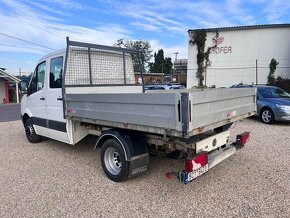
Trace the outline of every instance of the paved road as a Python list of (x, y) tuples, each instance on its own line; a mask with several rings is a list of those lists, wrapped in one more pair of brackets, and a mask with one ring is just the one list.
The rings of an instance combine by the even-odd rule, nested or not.
[(244, 148), (228, 159), (213, 168), (209, 172), (187, 185), (180, 184), (176, 179), (167, 180), (165, 176), (165, 172), (182, 168), (177, 161), (162, 157), (151, 157), (148, 171), (141, 175), (122, 183), (115, 183), (109, 180), (102, 171), (100, 160), (100, 149), (93, 150), (95, 138), (89, 138), (74, 146), (48, 139), (36, 144), (27, 143), (21, 121), (0, 122), (0, 218), (13, 217), (215, 217), (289, 217), (290, 211), (290, 143), (290, 125), (283, 124), (265, 125), (254, 119), (249, 119), (237, 124), (231, 131), (235, 134), (246, 131), (251, 131), (251, 140)]
[(4, 104), (6, 105), (1, 104), (0, 107), (0, 122), (4, 122), (18, 120), (20, 119), (20, 112), (21, 114), (20, 108), (20, 104)]

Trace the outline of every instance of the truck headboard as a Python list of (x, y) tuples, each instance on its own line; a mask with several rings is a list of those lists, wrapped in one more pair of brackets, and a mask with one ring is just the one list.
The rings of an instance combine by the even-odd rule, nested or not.
[(67, 38), (67, 44), (66, 57), (64, 71), (64, 87), (96, 86), (119, 86), (126, 85), (124, 86), (136, 85), (143, 86), (140, 84), (136, 84), (134, 72), (135, 71), (141, 72), (141, 76), (143, 81), (143, 76), (141, 64), (139, 60), (140, 55), (139, 51), (121, 48), (79, 42), (71, 41)]

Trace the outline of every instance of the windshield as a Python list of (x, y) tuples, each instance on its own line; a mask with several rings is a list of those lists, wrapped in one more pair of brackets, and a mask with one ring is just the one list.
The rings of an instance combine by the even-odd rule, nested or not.
[(269, 87), (264, 87), (262, 88), (258, 88), (259, 91), (264, 98), (290, 98), (290, 94), (287, 92), (279, 88)]

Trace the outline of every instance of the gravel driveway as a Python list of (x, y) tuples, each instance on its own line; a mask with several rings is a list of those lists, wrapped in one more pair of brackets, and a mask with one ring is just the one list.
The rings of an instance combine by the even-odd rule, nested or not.
[(101, 168), (100, 159), (100, 149), (93, 150), (95, 138), (90, 137), (73, 147), (59, 142), (47, 139), (37, 144), (31, 144), (26, 141), (21, 121), (13, 121), (0, 124), (0, 217), (120, 217), (169, 217), (280, 217), (290, 217), (290, 125), (283, 124), (265, 125), (253, 119), (248, 119), (243, 122), (236, 124), (232, 132), (237, 133), (244, 131), (252, 131), (251, 140), (246, 147), (199, 178), (187, 185), (180, 184), (176, 179), (167, 180), (164, 175), (167, 171), (181, 167), (177, 161), (161, 157), (151, 157), (149, 169), (146, 173), (122, 183), (115, 183), (106, 178)]

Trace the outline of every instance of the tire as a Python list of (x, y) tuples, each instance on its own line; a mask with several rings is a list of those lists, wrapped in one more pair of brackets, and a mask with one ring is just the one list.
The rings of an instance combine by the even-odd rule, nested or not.
[(28, 119), (27, 119), (24, 125), (26, 136), (29, 142), (32, 143), (36, 143), (40, 141), (41, 141), (41, 137), (38, 135), (36, 133), (31, 120), (30, 118)]
[(115, 139), (109, 139), (103, 143), (101, 151), (101, 163), (104, 171), (108, 178), (115, 182), (119, 182), (124, 181), (128, 178), (130, 162), (126, 161), (125, 154), (125, 152), (121, 144)]
[(275, 122), (275, 119), (273, 111), (269, 108), (266, 108), (262, 109), (260, 116), (261, 121), (266, 124), (271, 124)]

